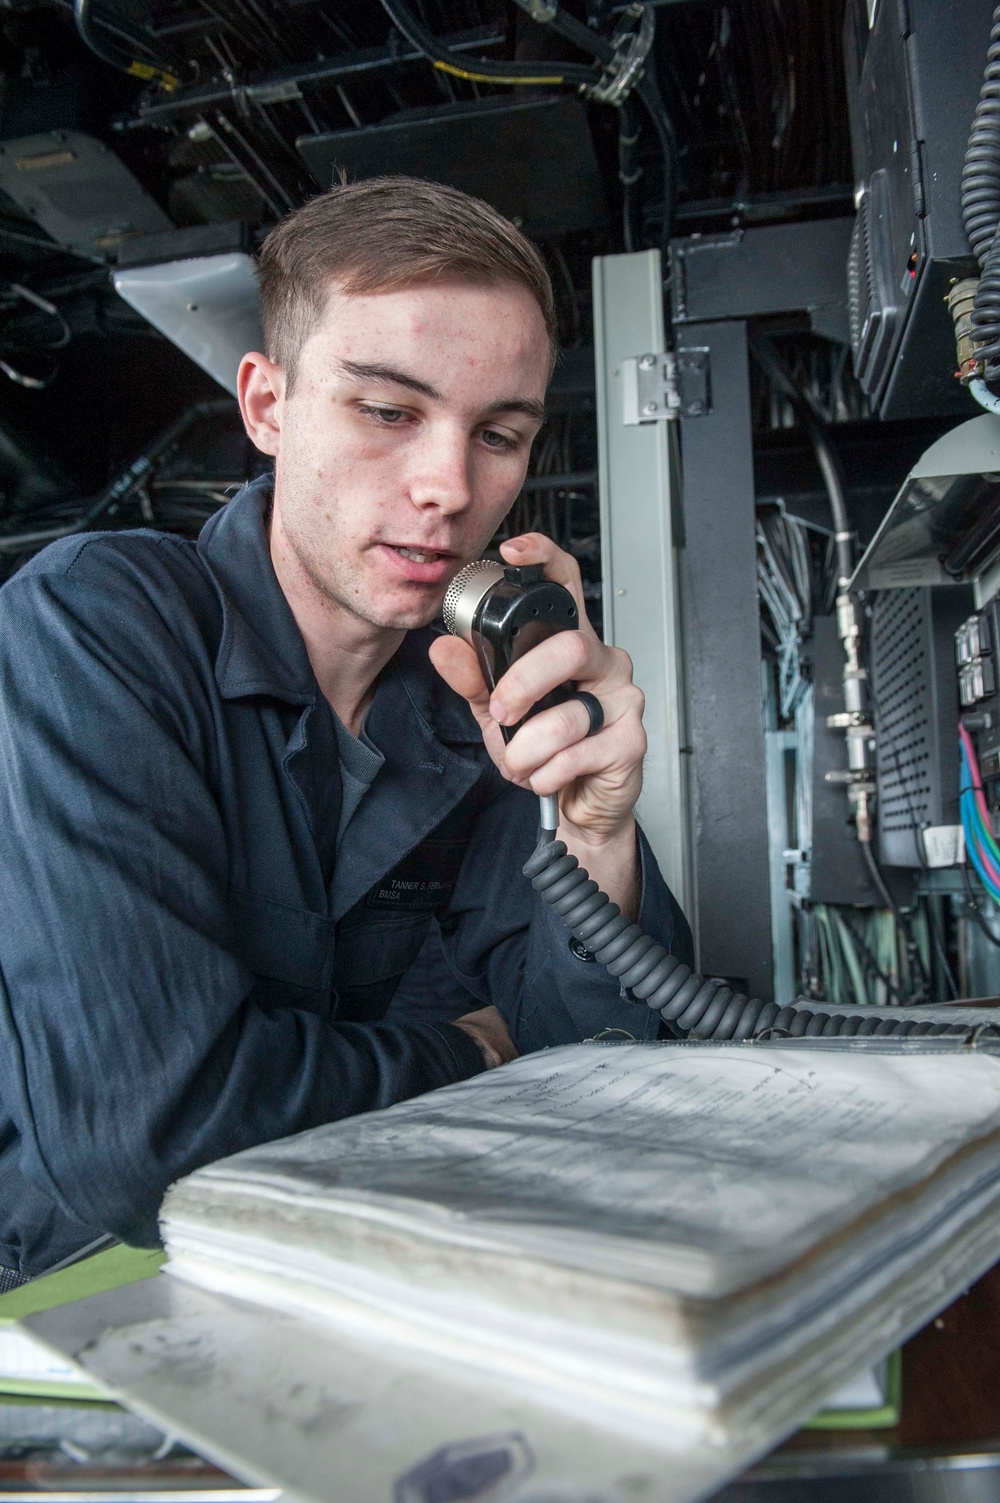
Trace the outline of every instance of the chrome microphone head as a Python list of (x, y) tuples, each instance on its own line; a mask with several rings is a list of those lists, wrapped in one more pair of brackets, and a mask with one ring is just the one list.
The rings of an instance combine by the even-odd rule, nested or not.
[(462, 568), (448, 587), (443, 604), (444, 624), (450, 633), (470, 642), (477, 608), (492, 586), (504, 576), (504, 564), (495, 560), (477, 559)]

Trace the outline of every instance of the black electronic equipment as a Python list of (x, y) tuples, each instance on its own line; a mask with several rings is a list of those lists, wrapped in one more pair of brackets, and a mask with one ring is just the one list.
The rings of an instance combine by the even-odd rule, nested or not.
[(993, 10), (990, 0), (849, 0), (845, 19), (844, 46), (857, 208), (849, 262), (849, 305), (855, 373), (876, 410), (886, 418), (972, 413), (974, 405), (955, 378), (955, 326), (944, 301), (953, 281), (979, 274), (961, 220), (960, 189), (963, 161), (982, 80)]
[(344, 172), (350, 180), (398, 173), (437, 180), (486, 200), (537, 238), (592, 228), (607, 221), (608, 212), (583, 101), (570, 95), (526, 91), (524, 97), (506, 95), (403, 110), (374, 125), (300, 137), (295, 144), (317, 182), (330, 185)]
[(878, 813), (879, 860), (887, 866), (918, 868), (940, 864), (935, 854), (936, 833), (959, 826), (959, 760), (957, 729), (959, 699), (954, 660), (955, 633), (973, 607), (972, 588), (959, 585), (943, 588), (918, 587), (880, 592), (876, 597), (872, 615), (870, 656), (876, 739), (876, 779), (879, 792)]

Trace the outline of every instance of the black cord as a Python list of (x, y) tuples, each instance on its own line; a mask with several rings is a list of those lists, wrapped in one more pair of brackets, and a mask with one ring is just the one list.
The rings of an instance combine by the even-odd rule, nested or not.
[(914, 935), (889, 889), (871, 848), (870, 842), (860, 842), (863, 855), (872, 883), (882, 900), (884, 906), (890, 909), (904, 937), (911, 966), (918, 971), (925, 986), (930, 984), (930, 977), (922, 957)]
[(825, 422), (812, 406), (807, 396), (795, 382), (789, 370), (768, 337), (760, 330), (748, 324), (748, 343), (754, 358), (775, 386), (787, 397), (812, 443), (827, 493), (831, 511), (837, 555), (838, 586), (844, 589), (853, 571), (852, 535), (839, 459), (829, 439)]
[(118, 27), (113, 28), (116, 35), (126, 40), (130, 49), (136, 52), (145, 51), (155, 59), (152, 63), (142, 61), (139, 57), (118, 50), (98, 36), (94, 22), (91, 0), (73, 0), (73, 13), (76, 29), (81, 39), (91, 52), (112, 67), (136, 77), (160, 82), (165, 88), (172, 89), (176, 87), (179, 80), (160, 59), (156, 58), (149, 47), (137, 39), (130, 38)]
[(966, 235), (981, 268), (972, 315), (977, 357), (984, 362), (986, 376), (993, 381), (997, 375), (997, 363), (1000, 359), (1000, 5), (993, 12), (984, 78), (965, 155), (961, 179), (961, 209)]
[(973, 889), (967, 866), (963, 863), (961, 867), (966, 894), (967, 911), (972, 917), (977, 926), (992, 945), (1000, 950), (1000, 937), (993, 933), (986, 921), (979, 907), (977, 898)]
[[(676, 196), (676, 167), (678, 154), (676, 136), (672, 122), (664, 106), (654, 74), (650, 55), (636, 90), (657, 133), (663, 161), (663, 204), (661, 238), (661, 250), (664, 260), (664, 271), (672, 231)], [(614, 60), (615, 50), (610, 42), (557, 7), (555, 14), (544, 23), (581, 50), (588, 51), (605, 67)]]
[(457, 77), (476, 82), (516, 84), (527, 86), (551, 86), (569, 83), (589, 85), (596, 83), (599, 75), (593, 67), (575, 63), (540, 63), (535, 68), (529, 63), (498, 62), (484, 58), (472, 58), (452, 51), (438, 42), (399, 0), (379, 0), (384, 10), (395, 27), (409, 44), (422, 53), (438, 68)]
[(626, 99), (622, 104), (619, 114), (618, 157), (618, 175), (622, 190), (622, 228), (624, 249), (628, 253), (635, 251), (638, 245), (637, 204), (636, 186), (642, 176), (642, 168), (638, 160), (637, 148), (640, 137), (639, 128), (634, 109)]

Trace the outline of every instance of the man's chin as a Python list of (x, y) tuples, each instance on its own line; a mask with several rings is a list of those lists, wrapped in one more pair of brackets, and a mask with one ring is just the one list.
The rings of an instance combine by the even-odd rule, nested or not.
[(373, 614), (376, 624), (387, 629), (402, 631), (409, 631), (427, 626), (440, 615), (444, 592), (441, 590), (423, 601), (389, 606), (382, 610), (375, 610)]

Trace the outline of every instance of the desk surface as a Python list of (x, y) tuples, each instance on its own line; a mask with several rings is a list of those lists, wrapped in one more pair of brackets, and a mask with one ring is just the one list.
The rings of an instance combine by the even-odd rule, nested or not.
[[(940, 1503), (1000, 1503), (1000, 1265), (995, 1267), (903, 1347), (903, 1416), (896, 1430), (820, 1432), (801, 1431), (716, 1496), (716, 1503)], [(105, 1487), (113, 1494), (137, 1485), (140, 1474), (146, 1491), (231, 1498), (227, 1475), (187, 1453), (177, 1452), (137, 1471), (133, 1461), (90, 1468), (72, 1463), (67, 1455), (14, 1457), (4, 1446), (0, 1450), (0, 1500), (28, 1492), (50, 1495), (64, 1488)]]

